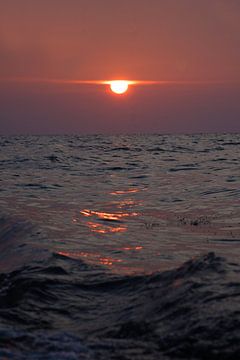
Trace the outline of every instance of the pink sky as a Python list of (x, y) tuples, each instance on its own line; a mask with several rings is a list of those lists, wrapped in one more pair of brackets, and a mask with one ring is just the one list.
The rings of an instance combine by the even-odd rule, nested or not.
[[(56, 133), (175, 132), (240, 131), (240, 70), (240, 2), (232, 0), (167, 0), (124, 0), (120, 1), (106, 0), (9, 0), (0, 2), (0, 134), (31, 133)], [(105, 86), (85, 85), (65, 85), (9, 83), (5, 80), (16, 77), (26, 78), (69, 79), (93, 80), (122, 78), (144, 80), (159, 80), (206, 81), (206, 85), (173, 85), (138, 87), (131, 88), (127, 96), (117, 98), (109, 93)], [(223, 81), (223, 84), (208, 85), (207, 81)]]

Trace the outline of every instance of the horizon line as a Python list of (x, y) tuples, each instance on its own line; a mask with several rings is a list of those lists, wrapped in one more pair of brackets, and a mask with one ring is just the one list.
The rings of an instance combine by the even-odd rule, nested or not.
[(236, 84), (234, 85), (240, 84), (240, 80), (238, 81), (228, 80), (230, 81), (224, 80), (129, 80), (121, 78), (122, 79), (102, 80), (96, 80), (64, 79), (42, 78), (38, 78), (32, 77), (34, 78), (20, 77), (12, 77), (8, 78), (0, 78), (0, 83), (39, 83), (52, 84), (87, 85), (111, 85), (112, 82), (117, 81), (126, 81), (130, 85), (172, 85), (212, 85)]

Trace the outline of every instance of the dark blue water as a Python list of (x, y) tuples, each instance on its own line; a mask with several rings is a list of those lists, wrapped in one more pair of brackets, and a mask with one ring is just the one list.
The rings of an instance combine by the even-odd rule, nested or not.
[(212, 135), (164, 136), (157, 135), (115, 136), (37, 136), (0, 138), (0, 283), (0, 359), (237, 359), (240, 355), (240, 161), (240, 134), (235, 134)]

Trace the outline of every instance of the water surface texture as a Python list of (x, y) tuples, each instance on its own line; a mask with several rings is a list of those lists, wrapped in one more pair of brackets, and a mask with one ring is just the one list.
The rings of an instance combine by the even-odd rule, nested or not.
[(0, 137), (0, 303), (0, 358), (9, 359), (184, 359), (237, 359), (240, 354), (240, 134), (209, 135), (63, 136)]

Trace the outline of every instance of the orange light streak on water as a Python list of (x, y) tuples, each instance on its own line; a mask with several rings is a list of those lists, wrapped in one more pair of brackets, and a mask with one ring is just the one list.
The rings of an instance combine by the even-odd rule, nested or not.
[(75, 259), (83, 258), (87, 259), (90, 263), (98, 263), (98, 264), (111, 267), (112, 266), (116, 263), (121, 263), (122, 261), (123, 260), (113, 258), (111, 257), (102, 257), (101, 254), (96, 253), (82, 252), (75, 252), (59, 251), (58, 253), (59, 255)]
[(79, 212), (84, 216), (88, 217), (96, 215), (99, 219), (108, 220), (113, 220), (117, 221), (125, 217), (136, 216), (139, 214), (135, 212), (129, 213), (116, 213), (100, 212), (87, 209), (85, 209)]
[(143, 247), (141, 246), (137, 246), (135, 247), (124, 247), (123, 250), (128, 251), (135, 250), (139, 251), (143, 249)]
[(127, 189), (129, 190), (124, 190), (120, 191), (122, 190), (112, 192), (109, 194), (114, 195), (123, 195), (127, 194), (136, 193), (140, 191), (139, 189)]
[(91, 229), (91, 231), (102, 234), (113, 233), (125, 232), (127, 229), (127, 227), (123, 226), (120, 227), (104, 226), (100, 224), (92, 222), (86, 222), (87, 226)]

